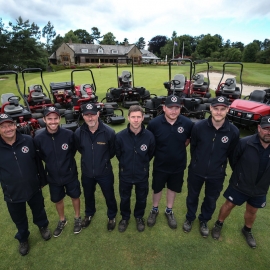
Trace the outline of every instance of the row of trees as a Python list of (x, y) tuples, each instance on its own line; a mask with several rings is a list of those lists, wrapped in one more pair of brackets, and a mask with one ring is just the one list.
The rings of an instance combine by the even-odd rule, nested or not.
[(152, 38), (149, 42), (148, 49), (159, 56), (164, 59), (167, 57), (171, 58), (174, 50), (175, 57), (182, 57), (182, 55), (192, 57), (193, 60), (202, 59), (206, 59), (209, 61), (221, 61), (236, 62), (240, 61), (247, 62), (251, 62), (270, 63), (270, 40), (266, 39), (263, 41), (255, 40), (251, 43), (245, 46), (242, 42), (232, 42), (228, 40), (224, 42), (220, 35), (215, 35), (211, 36), (210, 34), (197, 36), (193, 37), (188, 35), (177, 36), (177, 33), (174, 31), (169, 39), (165, 36), (157, 36)]
[[(64, 42), (68, 42), (90, 44), (94, 43), (112, 45), (123, 45), (129, 42), (126, 37), (122, 42), (116, 40), (116, 38), (111, 31), (103, 35), (97, 27), (92, 27), (90, 33), (84, 29), (71, 30), (63, 36), (57, 35), (54, 27), (50, 21), (41, 29), (37, 24), (26, 21), (19, 17), (15, 23), (9, 22), (8, 26), (5, 25), (0, 17), (0, 70), (30, 67), (40, 67), (46, 69), (48, 62), (48, 57)], [(181, 57), (183, 52), (185, 56), (192, 57), (193, 60), (202, 59), (206, 59), (209, 61), (229, 61), (234, 62), (238, 61), (251, 62), (270, 63), (270, 40), (266, 39), (263, 41), (255, 40), (251, 43), (245, 46), (242, 42), (232, 42), (228, 40), (224, 42), (220, 35), (211, 36), (210, 34), (197, 36), (193, 37), (188, 35), (177, 36), (177, 33), (174, 31), (171, 38), (159, 35), (152, 38), (147, 45), (149, 50), (158, 56), (163, 59), (167, 58), (168, 60), (173, 57), (173, 52), (175, 57)], [(144, 38), (140, 37), (136, 44), (137, 48), (144, 49), (146, 43)]]

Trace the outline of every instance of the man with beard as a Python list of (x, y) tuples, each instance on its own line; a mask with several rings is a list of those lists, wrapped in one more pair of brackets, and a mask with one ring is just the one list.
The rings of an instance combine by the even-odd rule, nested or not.
[(183, 225), (183, 230), (186, 232), (191, 232), (192, 224), (196, 217), (196, 213), (198, 206), (199, 196), (203, 185), (205, 185), (205, 196), (201, 208), (201, 212), (198, 217), (200, 224), (200, 233), (203, 237), (207, 237), (209, 234), (207, 223), (211, 219), (216, 207), (216, 202), (223, 188), (223, 184), (226, 173), (227, 161), (228, 157), (231, 165), (234, 149), (239, 140), (239, 130), (234, 125), (230, 123), (226, 116), (229, 109), (229, 103), (226, 97), (221, 96), (213, 99), (210, 106), (211, 116), (195, 124), (192, 131), (190, 147), (191, 159), (188, 174), (188, 194), (186, 200), (187, 210), (186, 219)]
[(226, 201), (221, 207), (218, 218), (212, 231), (212, 237), (215, 239), (219, 239), (224, 221), (229, 215), (232, 209), (237, 205), (239, 206), (246, 202), (246, 208), (244, 216), (245, 224), (241, 231), (245, 238), (248, 245), (252, 248), (256, 248), (256, 242), (251, 231), (251, 229), (256, 218), (257, 210), (266, 206), (266, 195), (268, 191), (270, 182), (270, 116), (266, 116), (261, 118), (261, 122), (258, 126), (258, 133), (241, 139), (236, 148), (233, 159), (232, 167), (233, 171), (228, 188), (224, 193)]
[(75, 131), (75, 139), (78, 151), (81, 153), (81, 167), (82, 175), (81, 179), (85, 200), (85, 217), (82, 222), (82, 227), (84, 228), (88, 227), (96, 211), (95, 200), (95, 196), (96, 184), (98, 183), (106, 200), (108, 221), (107, 226), (108, 231), (112, 231), (115, 227), (116, 222), (115, 217), (117, 213), (117, 205), (114, 190), (114, 176), (110, 159), (114, 157), (115, 153), (115, 131), (111, 128), (103, 123), (99, 118), (99, 111), (97, 105), (92, 103), (86, 103), (81, 106), (82, 114), (85, 123)]
[(81, 192), (76, 163), (75, 159), (76, 149), (74, 138), (74, 133), (71, 131), (60, 127), (61, 116), (59, 110), (54, 106), (44, 108), (44, 117), (43, 119), (46, 125), (46, 129), (35, 136), (34, 140), (39, 156), (45, 163), (45, 168), (47, 175), (47, 179), (49, 186), (51, 200), (55, 205), (59, 218), (57, 226), (53, 234), (54, 237), (59, 237), (67, 223), (67, 222), (64, 212), (64, 198), (67, 194), (71, 199), (75, 214), (74, 219), (74, 234), (80, 233), (82, 228), (81, 224), (80, 209), (80, 198)]
[(180, 193), (182, 190), (184, 171), (186, 167), (187, 157), (186, 152), (186, 148), (189, 144), (191, 132), (193, 125), (192, 121), (186, 117), (180, 114), (181, 106), (181, 101), (179, 97), (174, 95), (166, 97), (165, 105), (163, 107), (164, 114), (161, 115), (151, 120), (148, 125), (147, 129), (151, 131), (154, 135), (156, 143), (156, 147), (154, 155), (155, 156), (153, 166), (153, 180), (152, 184), (153, 194), (153, 206), (147, 221), (147, 225), (151, 227), (155, 225), (157, 216), (159, 212), (158, 206), (162, 196), (162, 190), (167, 187), (166, 201), (167, 205), (165, 212), (169, 227), (172, 229), (177, 229), (177, 223), (172, 210), (176, 195), (176, 193)]

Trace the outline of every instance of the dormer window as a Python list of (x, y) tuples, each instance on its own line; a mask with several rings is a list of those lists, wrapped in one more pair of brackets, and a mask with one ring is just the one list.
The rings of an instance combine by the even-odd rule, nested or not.
[(103, 54), (104, 51), (103, 48), (99, 47), (101, 48), (98, 48), (98, 52), (99, 54)]
[(88, 49), (81, 49), (81, 52), (84, 53), (88, 53)]
[(118, 50), (112, 50), (111, 53), (114, 54), (118, 54)]

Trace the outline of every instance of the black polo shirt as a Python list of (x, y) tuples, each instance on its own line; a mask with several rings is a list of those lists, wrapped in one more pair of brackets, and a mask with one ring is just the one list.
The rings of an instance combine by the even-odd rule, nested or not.
[(186, 168), (187, 159), (186, 148), (185, 143), (187, 139), (190, 139), (193, 122), (188, 118), (180, 114), (176, 121), (173, 125), (167, 122), (164, 113), (149, 122), (147, 129), (151, 131), (155, 135), (156, 145), (154, 163), (154, 170), (169, 173), (178, 173)]

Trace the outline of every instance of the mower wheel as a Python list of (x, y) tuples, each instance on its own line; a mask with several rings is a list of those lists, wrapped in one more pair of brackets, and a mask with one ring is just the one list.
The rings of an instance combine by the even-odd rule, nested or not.
[(74, 114), (72, 110), (66, 110), (64, 114), (66, 123), (68, 124), (74, 121)]
[(57, 109), (61, 109), (62, 108), (60, 104), (61, 103), (54, 103), (54, 105)]
[(43, 120), (43, 118), (38, 118), (37, 120), (39, 124), (41, 127), (41, 128), (46, 127), (46, 124)]
[(43, 118), (43, 113), (32, 113), (32, 118), (36, 119)]

